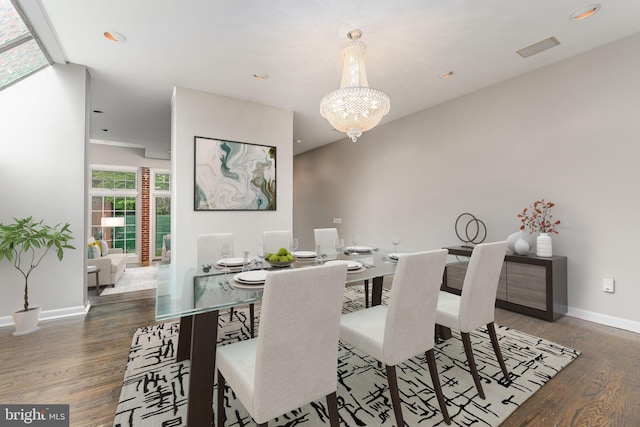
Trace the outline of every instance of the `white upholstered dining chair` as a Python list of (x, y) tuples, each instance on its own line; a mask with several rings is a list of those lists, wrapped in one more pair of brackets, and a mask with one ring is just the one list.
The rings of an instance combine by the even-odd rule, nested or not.
[(263, 244), (265, 253), (276, 253), (281, 248), (290, 249), (290, 245), (292, 237), (291, 231), (287, 230), (280, 231), (263, 231)]
[(467, 360), (478, 394), (484, 400), (485, 396), (474, 358), (469, 333), (482, 326), (486, 325), (496, 357), (503, 373), (506, 382), (509, 378), (509, 374), (504, 362), (497, 338), (494, 325), (495, 300), (501, 271), (507, 247), (507, 242), (482, 243), (474, 247), (465, 276), (460, 296), (447, 292), (441, 291), (438, 300), (436, 323), (442, 326), (460, 331)]
[(339, 423), (336, 392), (337, 382), (338, 345), (342, 304), (347, 271), (345, 265), (327, 265), (317, 267), (269, 272), (266, 277), (260, 319), (260, 327), (257, 338), (218, 347), (217, 352), (218, 385), (217, 408), (217, 426), (223, 426), (225, 417), (224, 398), (226, 381), (257, 424), (266, 426), (269, 420), (296, 409), (305, 404), (326, 397), (331, 426), (337, 427)]
[[(213, 264), (222, 258), (221, 252), (223, 244), (228, 244), (230, 251), (230, 257), (233, 257), (234, 253), (234, 241), (232, 233), (213, 233), (209, 234), (199, 234), (197, 237), (197, 258), (198, 266), (201, 267), (206, 264)], [(254, 337), (254, 331), (255, 321), (254, 317), (255, 309), (253, 302), (249, 305), (250, 327), (250, 331), (251, 337)], [(234, 308), (229, 309), (229, 320), (233, 320)]]
[[(336, 228), (315, 228), (314, 231), (314, 242), (316, 249), (319, 245), (324, 254), (330, 253), (336, 253), (335, 245), (336, 239), (340, 238)], [(369, 307), (369, 280), (363, 280), (365, 295), (365, 307)]]
[(400, 255), (391, 287), (388, 306), (380, 305), (343, 315), (341, 319), (340, 340), (365, 352), (386, 365), (386, 373), (397, 426), (404, 425), (395, 366), (421, 353), (425, 353), (429, 371), (443, 417), (446, 423), (450, 425), (450, 419), (442, 391), (437, 370), (434, 352), (435, 332), (435, 318), (438, 295), (444, 271), (448, 251), (444, 249), (434, 251)]
[(197, 255), (198, 265), (201, 266), (204, 264), (214, 264), (216, 261), (221, 259), (221, 249), (223, 244), (225, 243), (229, 245), (231, 256), (234, 254), (234, 241), (232, 233), (214, 233), (210, 234), (199, 234), (197, 237)]
[(339, 237), (338, 232), (336, 228), (315, 228), (314, 231), (314, 242), (316, 249), (319, 245), (324, 253), (331, 253), (335, 252), (335, 240)]

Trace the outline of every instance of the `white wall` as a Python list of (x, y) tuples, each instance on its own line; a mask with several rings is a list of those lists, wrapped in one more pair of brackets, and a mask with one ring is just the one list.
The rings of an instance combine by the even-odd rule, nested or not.
[(169, 170), (171, 166), (170, 160), (165, 160), (153, 158), (146, 158), (144, 149), (115, 146), (91, 143), (88, 147), (88, 154), (89, 164), (102, 165), (111, 165), (133, 167), (144, 167), (161, 169), (165, 169)]
[[(30, 305), (42, 305), (41, 319), (83, 313), (86, 299), (85, 246), (85, 154), (88, 74), (85, 67), (75, 65), (55, 66), (45, 69), (26, 79), (2, 91), (0, 95), (0, 196), (0, 222), (11, 222), (13, 217), (33, 216), (50, 225), (69, 222), (75, 238), (72, 243), (77, 249), (66, 252), (63, 261), (59, 262), (53, 253), (30, 275)], [(0, 264), (0, 325), (11, 324), (10, 313), (22, 307), (23, 277), (4, 259)]]
[[(640, 51), (640, 34), (513, 79), (369, 131), (356, 143), (341, 141), (294, 158), (294, 231), (301, 240), (301, 247), (312, 247), (312, 228), (332, 226), (333, 217), (344, 218), (339, 230), (346, 239), (355, 231), (362, 235), (362, 244), (390, 246), (391, 233), (401, 234), (405, 248), (431, 248), (459, 244), (453, 227), (457, 216), (470, 211), (487, 224), (489, 241), (504, 239), (521, 225), (516, 215), (533, 201), (543, 197), (556, 203), (553, 216), (562, 221), (558, 235), (553, 235), (554, 254), (568, 256), (569, 303), (571, 315), (640, 332), (640, 270), (636, 267), (638, 231), (634, 219), (640, 207), (636, 186), (640, 179), (640, 169), (637, 165), (640, 154), (640, 84), (640, 55), (630, 53)], [(609, 294), (602, 292), (602, 278), (615, 275), (617, 292)]]
[[(230, 232), (234, 234), (235, 250), (237, 254), (246, 249), (255, 254), (256, 245), (261, 242), (263, 230), (292, 230), (292, 164), (293, 112), (209, 93), (176, 87), (172, 102), (172, 225), (172, 262), (183, 263), (196, 263), (196, 243), (198, 234), (221, 232)], [(194, 136), (208, 137), (277, 147), (276, 167), (277, 211), (194, 211)]]

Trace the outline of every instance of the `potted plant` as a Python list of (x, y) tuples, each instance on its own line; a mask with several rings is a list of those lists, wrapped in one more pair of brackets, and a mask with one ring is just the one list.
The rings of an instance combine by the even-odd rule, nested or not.
[(559, 219), (554, 221), (550, 209), (556, 205), (552, 202), (548, 202), (544, 199), (534, 202), (530, 208), (525, 208), (518, 216), (521, 220), (522, 224), (520, 230), (530, 229), (530, 233), (541, 232), (537, 239), (536, 250), (536, 255), (542, 257), (552, 257), (552, 243), (549, 233), (559, 234), (556, 228), (560, 223)]
[(48, 253), (56, 253), (58, 260), (63, 260), (64, 249), (76, 249), (68, 243), (73, 239), (69, 223), (57, 225), (53, 227), (45, 224), (43, 220), (35, 221), (31, 216), (23, 219), (13, 218), (14, 222), (9, 224), (0, 223), (0, 260), (5, 258), (24, 276), (24, 299), (23, 310), (14, 312), (13, 317), (16, 328), (15, 336), (36, 331), (40, 307), (30, 308), (29, 303), (29, 277)]

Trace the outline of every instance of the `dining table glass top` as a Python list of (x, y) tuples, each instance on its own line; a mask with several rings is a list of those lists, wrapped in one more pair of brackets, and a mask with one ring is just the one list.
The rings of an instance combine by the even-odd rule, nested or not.
[[(262, 269), (268, 272), (294, 268), (311, 268), (328, 262), (343, 261), (357, 262), (362, 266), (354, 269), (352, 264), (347, 273), (346, 284), (354, 283), (394, 274), (397, 262), (390, 250), (374, 249), (369, 253), (353, 253), (349, 252), (329, 253), (320, 258), (298, 259), (289, 267), (272, 267), (266, 262), (261, 263), (255, 258), (243, 267), (226, 268), (218, 267), (215, 260), (209, 265), (181, 264), (167, 264), (159, 266), (156, 299), (156, 320), (164, 320), (193, 315), (253, 303), (262, 299), (263, 283), (241, 283), (237, 275), (243, 272), (251, 271), (253, 275), (259, 276)], [(448, 255), (447, 265), (469, 262), (467, 257)]]

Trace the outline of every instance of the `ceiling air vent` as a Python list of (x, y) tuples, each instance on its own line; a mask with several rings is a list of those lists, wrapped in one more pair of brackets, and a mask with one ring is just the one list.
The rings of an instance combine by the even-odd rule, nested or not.
[(520, 55), (521, 57), (526, 58), (556, 46), (561, 43), (553, 36), (535, 43), (519, 50), (516, 53)]

